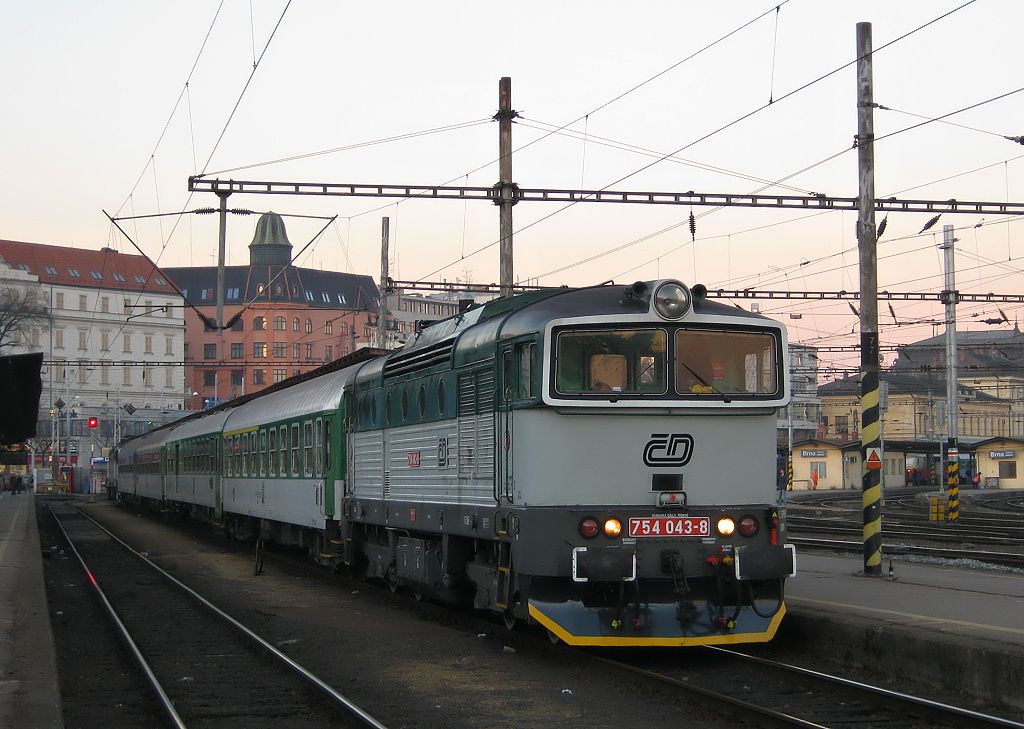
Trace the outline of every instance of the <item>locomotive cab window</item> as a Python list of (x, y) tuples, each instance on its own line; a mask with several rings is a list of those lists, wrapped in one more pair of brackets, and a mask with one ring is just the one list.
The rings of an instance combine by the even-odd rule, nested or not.
[(780, 390), (777, 363), (776, 340), (771, 334), (764, 332), (691, 330), (680, 329), (675, 332), (675, 387), (678, 394), (717, 396), (723, 394), (776, 395)]
[[(564, 394), (601, 395), (615, 391), (625, 394), (662, 394), (667, 392), (667, 371), (666, 367), (667, 333), (662, 329), (589, 329), (574, 331), (564, 331), (558, 334), (556, 347), (555, 384), (557, 392)], [(529, 378), (529, 368), (532, 364), (532, 355), (524, 346), (519, 364), (521, 385), (523, 373)]]

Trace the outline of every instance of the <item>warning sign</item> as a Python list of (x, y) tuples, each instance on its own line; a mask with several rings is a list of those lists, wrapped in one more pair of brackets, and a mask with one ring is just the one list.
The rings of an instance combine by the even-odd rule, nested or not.
[(867, 448), (867, 454), (866, 465), (868, 470), (880, 470), (882, 465), (879, 449), (875, 448)]

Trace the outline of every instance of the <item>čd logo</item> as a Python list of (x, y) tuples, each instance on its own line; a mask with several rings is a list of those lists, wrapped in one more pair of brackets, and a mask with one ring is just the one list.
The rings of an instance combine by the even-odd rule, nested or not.
[(644, 449), (643, 458), (645, 465), (653, 467), (677, 467), (686, 465), (692, 456), (694, 441), (692, 435), (680, 433), (656, 433), (651, 436)]

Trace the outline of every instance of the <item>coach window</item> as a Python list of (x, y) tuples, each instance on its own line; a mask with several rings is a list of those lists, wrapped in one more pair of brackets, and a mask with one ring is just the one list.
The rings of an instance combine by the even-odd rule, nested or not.
[(264, 429), (259, 432), (259, 454), (260, 460), (259, 471), (259, 475), (264, 478), (267, 474), (267, 431)]
[(258, 435), (257, 431), (253, 431), (250, 436), (250, 460), (249, 473), (251, 477), (256, 477), (259, 472), (259, 458)]
[(279, 426), (279, 470), (278, 475), (285, 478), (288, 474), (288, 438), (287, 440), (288, 431), (287, 426)]
[(291, 449), (291, 467), (290, 471), (292, 476), (296, 477), (300, 475), (299, 470), (299, 425), (295, 423), (291, 425), (290, 443)]
[(514, 375), (512, 353), (510, 349), (502, 353), (502, 371), (501, 400), (508, 401), (512, 399), (514, 392), (513, 385), (515, 373)]
[(324, 419), (324, 441), (323, 439), (324, 449), (323, 453), (324, 455), (323, 469), (326, 474), (330, 470), (332, 461), (331, 460), (331, 418)]
[(249, 433), (243, 433), (241, 436), (241, 476), (246, 477), (250, 474), (249, 461)]
[(225, 437), (223, 440), (223, 457), (222, 462), (224, 465), (224, 475), (229, 477), (232, 475), (231, 462), (229, 457), (230, 451), (230, 437)]
[(323, 473), (323, 422), (322, 418), (318, 418), (315, 422), (315, 450), (314, 454), (315, 468), (315, 476), (320, 477)]
[(235, 473), (236, 477), (243, 477), (242, 462), (242, 453), (241, 436), (237, 434), (234, 438), (234, 447)]
[(314, 450), (313, 433), (313, 425), (311, 421), (305, 421), (303, 425), (303, 475), (308, 478), (313, 475), (314, 465), (314, 459), (313, 454)]
[(272, 427), (269, 431), (268, 458), (268, 475), (272, 477), (277, 476), (277, 429)]

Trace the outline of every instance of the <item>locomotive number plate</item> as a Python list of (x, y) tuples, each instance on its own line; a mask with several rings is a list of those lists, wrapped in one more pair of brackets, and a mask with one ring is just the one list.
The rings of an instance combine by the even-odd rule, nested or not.
[(701, 537), (710, 535), (710, 519), (706, 517), (649, 517), (645, 518), (629, 518), (629, 537)]

